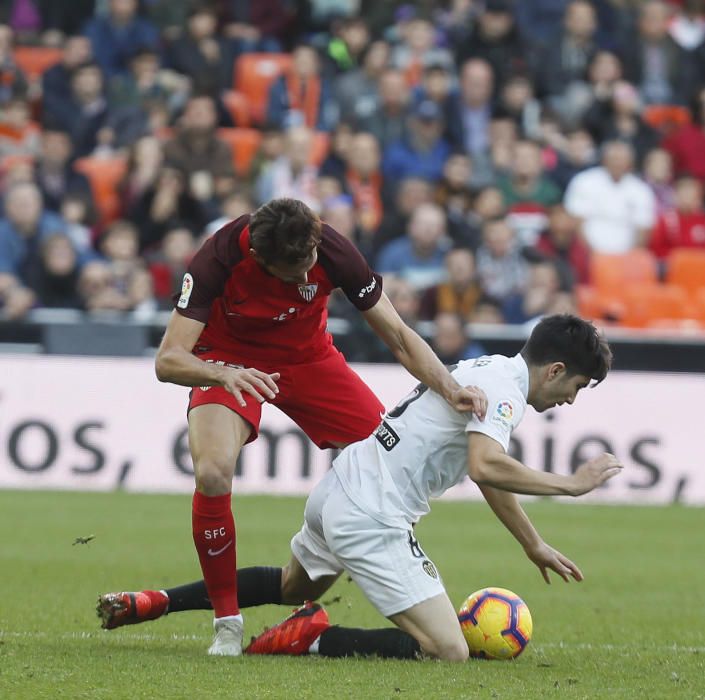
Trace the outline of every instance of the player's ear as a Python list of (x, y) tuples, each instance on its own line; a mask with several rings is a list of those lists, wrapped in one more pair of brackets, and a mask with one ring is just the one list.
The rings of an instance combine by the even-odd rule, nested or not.
[(548, 379), (554, 379), (562, 375), (566, 371), (566, 367), (563, 362), (557, 361), (559, 362), (554, 362), (549, 365), (547, 375)]

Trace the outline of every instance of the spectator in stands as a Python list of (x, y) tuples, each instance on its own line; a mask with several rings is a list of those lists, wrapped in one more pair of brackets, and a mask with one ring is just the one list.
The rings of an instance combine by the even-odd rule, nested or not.
[(4, 105), (11, 99), (17, 97), (24, 97), (27, 92), (27, 82), (25, 77), (21, 70), (16, 66), (13, 56), (13, 31), (9, 26), (0, 24), (0, 105)]
[(585, 129), (579, 128), (566, 132), (563, 147), (555, 153), (557, 157), (554, 167), (547, 173), (550, 179), (564, 192), (571, 179), (580, 172), (595, 165), (597, 156), (597, 150), (592, 135)]
[[(248, 185), (254, 186), (262, 175), (284, 154), (286, 143), (285, 134), (273, 125), (265, 124), (261, 131), (261, 138), (258, 149), (251, 162), (247, 178)], [(335, 147), (335, 136), (334, 134), (332, 151)]]
[(419, 294), (413, 285), (406, 280), (394, 277), (391, 277), (385, 280), (385, 292), (397, 312), (406, 324), (413, 328), (415, 328), (419, 320)]
[(503, 305), (501, 301), (489, 295), (483, 295), (478, 301), (471, 315), (470, 324), (496, 325), (505, 323), (503, 311)]
[(381, 156), (378, 142), (371, 133), (359, 132), (353, 136), (348, 157), (348, 164), (343, 182), (346, 190), (350, 193), (357, 215), (360, 227), (366, 240), (371, 240), (381, 223), (384, 215), (385, 206), (384, 202), (386, 193), (384, 189), (384, 182), (381, 169)]
[(72, 0), (67, 3), (50, 0), (39, 0), (37, 4), (41, 17), (41, 26), (44, 32), (42, 36), (42, 43), (50, 46), (59, 45), (67, 37), (78, 34), (95, 12), (96, 0)]
[(665, 259), (674, 248), (699, 248), (705, 251), (705, 212), (703, 208), (703, 186), (701, 182), (691, 176), (682, 176), (676, 181), (675, 190), (675, 208), (664, 212), (660, 214), (649, 241), (649, 248), (661, 259)]
[(137, 50), (145, 48), (157, 49), (159, 37), (157, 29), (149, 20), (138, 16), (138, 0), (108, 0), (108, 13), (104, 15), (95, 15), (87, 24), (84, 32), (90, 40), (94, 57), (108, 78), (127, 71), (130, 58)]
[(90, 184), (86, 176), (75, 169), (71, 160), (71, 140), (68, 133), (48, 127), (41, 132), (41, 150), (35, 166), (34, 176), (37, 184), (41, 190), (46, 207), (53, 211), (59, 211), (63, 198), (68, 194), (78, 195), (91, 204), (92, 196)]
[(511, 0), (485, 0), (484, 11), (480, 11), (468, 38), (463, 38), (462, 42), (454, 47), (457, 66), (472, 58), (478, 58), (486, 60), (492, 68), (496, 91), (501, 90), (507, 80), (517, 73), (526, 70), (527, 49), (520, 35), (513, 13), (514, 9)]
[(34, 183), (26, 182), (13, 185), (6, 190), (4, 200), (4, 218), (0, 220), (0, 272), (10, 274), (24, 281), (30, 268), (35, 264), (42, 241), (50, 235), (65, 232), (65, 223), (59, 215), (45, 210), (40, 190)]
[(153, 296), (151, 278), (143, 260), (139, 255), (140, 245), (140, 236), (136, 227), (129, 221), (119, 220), (112, 223), (99, 239), (98, 246), (108, 270), (109, 283), (100, 294), (91, 296), (87, 301), (87, 305), (90, 310), (104, 309), (135, 310), (145, 311), (157, 308)]
[(287, 131), (284, 154), (273, 163), (260, 177), (256, 184), (256, 199), (260, 204), (274, 198), (285, 197), (290, 197), (302, 200), (315, 211), (319, 211), (321, 204), (318, 198), (317, 187), (318, 168), (311, 163), (311, 157), (313, 137), (311, 130), (303, 126), (293, 127)]
[(12, 274), (8, 273), (2, 271), (3, 260), (1, 250), (0, 253), (0, 312), (3, 319), (12, 320), (20, 319), (28, 313), (36, 302), (36, 296), (30, 288), (22, 284), (18, 277)]
[(569, 290), (572, 285), (572, 280), (569, 274), (561, 274), (560, 261), (540, 259), (529, 264), (526, 286), (521, 297), (513, 298), (504, 308), (505, 321), (511, 323), (523, 323), (547, 314), (556, 302), (560, 294)]
[(405, 234), (409, 226), (410, 219), (413, 212), (420, 204), (433, 202), (433, 187), (427, 180), (411, 177), (401, 181), (394, 196), (393, 206), (386, 207), (384, 217), (374, 238), (373, 245), (374, 251), (378, 252), (389, 242)]
[(490, 148), (489, 127), (493, 112), (492, 97), (494, 90), (494, 81), (491, 65), (482, 59), (470, 59), (463, 64), (460, 71), (459, 92), (454, 101), (451, 119), (448, 125), (448, 132), (451, 144), (455, 150), (466, 152), (471, 156), (477, 173), (489, 169), (489, 152)]
[(61, 104), (57, 103), (51, 113), (45, 113), (45, 120), (55, 128), (65, 131), (71, 135), (74, 156), (79, 157), (91, 155), (99, 144), (111, 145), (114, 135), (108, 127), (110, 115), (107, 102), (104, 96), (104, 86), (103, 77), (100, 67), (94, 63), (86, 63), (76, 68), (71, 77), (71, 94), (69, 100)]
[(473, 200), (473, 193), (470, 186), (472, 178), (472, 162), (468, 155), (461, 153), (450, 154), (443, 167), (443, 174), (435, 189), (434, 196), (436, 203), (443, 207), (448, 218), (448, 231), (455, 244), (467, 246), (474, 250), (479, 243), (476, 235), (476, 231), (470, 224), (468, 218)]
[(450, 312), (441, 312), (434, 320), (434, 332), (431, 340), (431, 344), (434, 350), (443, 363), (447, 365), (454, 365), (463, 360), (476, 358), (486, 354), (485, 348), (476, 341), (471, 341), (468, 335), (465, 320), (458, 314)]
[(473, 201), (471, 210), (468, 216), (468, 223), (472, 231), (472, 240), (477, 242), (471, 249), (476, 252), (482, 238), (482, 231), (486, 222), (498, 218), (503, 218), (506, 214), (506, 208), (501, 190), (494, 186), (487, 186), (478, 190)]
[(610, 101), (595, 102), (592, 107), (584, 116), (584, 123), (590, 130), (596, 141), (600, 143), (609, 140), (620, 140), (631, 144), (634, 149), (638, 163), (642, 162), (647, 152), (658, 145), (659, 139), (657, 132), (645, 123), (640, 115), (642, 107), (638, 91), (632, 84), (621, 80), (615, 82), (612, 87)]
[(445, 265), (447, 276), (446, 280), (426, 290), (421, 297), (419, 315), (422, 319), (433, 320), (440, 313), (452, 313), (461, 316), (465, 321), (469, 320), (477, 302), (482, 295), (482, 291), (477, 281), (475, 271), (475, 256), (471, 251), (465, 248), (453, 248), (446, 254)]
[(306, 10), (300, 3), (289, 0), (227, 0), (221, 3), (222, 19), (225, 23), (224, 34), (232, 44), (236, 55), (245, 52), (279, 52), (290, 46), (297, 35), (297, 24), (299, 16), (306, 15)]
[(361, 64), (365, 51), (370, 41), (370, 35), (368, 27), (365, 21), (362, 17), (357, 16), (343, 19), (332, 23), (329, 31), (330, 39), (326, 47), (326, 59), (331, 72), (337, 77), (358, 68)]
[(551, 207), (549, 211), (548, 226), (541, 234), (535, 245), (536, 250), (547, 258), (558, 260), (569, 267), (577, 284), (588, 284), (590, 273), (589, 265), (590, 251), (580, 234), (579, 220), (566, 211), (565, 207), (561, 203)]
[(43, 307), (56, 308), (81, 308), (81, 301), (78, 291), (78, 282), (80, 271), (79, 260), (71, 240), (65, 234), (58, 233), (47, 236), (41, 243), (38, 257), (35, 264), (28, 274), (31, 287), (36, 295), (36, 304)]
[(196, 241), (192, 232), (187, 228), (177, 225), (165, 234), (160, 248), (151, 255), (149, 261), (149, 269), (152, 279), (154, 294), (161, 308), (172, 308), (171, 300), (174, 289), (178, 289), (191, 259), (197, 250)]
[(642, 4), (639, 15), (638, 32), (626, 36), (623, 51), (624, 77), (639, 88), (644, 104), (684, 104), (693, 89), (693, 69), (690, 57), (670, 36), (668, 30), (670, 12), (667, 4), (659, 0), (649, 0)]
[(390, 51), (388, 43), (378, 40), (371, 43), (367, 48), (363, 57), (361, 66), (347, 72), (336, 78), (334, 87), (336, 100), (340, 109), (340, 118), (342, 122), (358, 123), (370, 117), (376, 109), (378, 92), (378, 82), (382, 73), (388, 67)]
[(505, 219), (497, 218), (486, 222), (483, 228), (483, 241), (477, 252), (476, 261), (477, 277), (483, 291), (499, 300), (504, 306), (516, 303), (516, 299), (520, 299), (525, 289), (528, 272), (527, 263), (522, 253), (513, 230)]
[(68, 191), (63, 197), (60, 203), (59, 212), (66, 224), (66, 235), (76, 250), (92, 250), (92, 245), (95, 238), (96, 213), (89, 198), (78, 191), (74, 192)]
[(216, 106), (212, 98), (206, 95), (194, 95), (187, 102), (175, 135), (165, 146), (164, 151), (167, 164), (179, 170), (186, 179), (189, 189), (194, 193), (206, 189), (206, 195), (199, 195), (199, 199), (207, 199), (211, 196), (218, 196), (232, 188), (235, 177), (231, 147), (218, 137), (216, 132), (217, 118)]
[(662, 148), (654, 148), (646, 154), (643, 167), (643, 176), (645, 181), (653, 191), (656, 201), (657, 211), (660, 214), (675, 207), (675, 192), (673, 184), (674, 174), (673, 159), (668, 151)]
[(406, 27), (401, 42), (392, 48), (391, 64), (402, 72), (408, 85), (413, 87), (419, 84), (423, 70), (424, 64), (439, 63), (445, 65), (452, 65), (453, 59), (449, 51), (436, 45), (436, 29), (430, 21), (421, 17), (412, 18)]
[(22, 97), (13, 97), (5, 103), (0, 118), (0, 159), (15, 155), (33, 157), (39, 152), (40, 132), (38, 125), (31, 120), (30, 107), (26, 99)]
[(538, 55), (535, 74), (538, 94), (543, 97), (549, 97), (548, 104), (570, 121), (575, 119), (581, 103), (585, 103), (587, 95), (588, 66), (598, 50), (596, 39), (597, 19), (594, 7), (588, 0), (573, 0), (566, 6), (562, 24), (562, 29)]
[(545, 176), (540, 148), (537, 143), (527, 140), (517, 141), (513, 150), (512, 166), (508, 175), (499, 178), (498, 185), (502, 193), (508, 211), (509, 221), (521, 245), (533, 245), (546, 222), (546, 209), (561, 201), (561, 194), (557, 186)]
[(159, 140), (153, 136), (143, 136), (134, 143), (128, 151), (127, 166), (126, 172), (118, 187), (122, 212), (128, 212), (142, 195), (155, 184), (164, 161), (164, 155), (162, 146)]
[(407, 116), (409, 112), (410, 100), (410, 91), (402, 72), (391, 68), (383, 71), (379, 77), (378, 84), (378, 100), (375, 110), (367, 116), (360, 119), (357, 123), (358, 130), (372, 133), (377, 139), (383, 150), (392, 143), (399, 141), (405, 133)]
[(606, 50), (598, 50), (594, 55), (588, 68), (588, 98), (581, 115), (581, 125), (585, 125), (584, 120), (586, 114), (592, 110), (593, 114), (599, 115), (610, 109), (613, 93), (613, 88), (616, 82), (622, 79), (623, 71), (621, 62), (616, 54)]
[(128, 212), (130, 220), (134, 222), (139, 232), (139, 250), (144, 252), (158, 248), (165, 234), (175, 226), (180, 225), (185, 226), (195, 231), (200, 231), (211, 218), (207, 209), (189, 190), (188, 183), (185, 176), (181, 171), (171, 167), (162, 167), (154, 184), (147, 189)]
[(679, 46), (688, 52), (700, 46), (705, 38), (705, 6), (702, 0), (684, 0), (675, 10), (675, 15), (669, 20), (669, 33)]
[(380, 252), (377, 258), (377, 268), (380, 273), (393, 275), (406, 280), (417, 289), (424, 289), (439, 283), (445, 276), (444, 258), (449, 246), (446, 227), (446, 218), (442, 209), (434, 204), (422, 204), (415, 209), (411, 217), (407, 236), (401, 237), (387, 244)]
[(516, 124), (520, 134), (528, 138), (536, 138), (538, 135), (541, 107), (540, 103), (536, 98), (533, 84), (529, 77), (522, 73), (516, 73), (508, 77), (501, 90), (499, 98), (499, 111), (510, 117)]
[(327, 78), (322, 74), (319, 57), (315, 49), (311, 46), (300, 44), (292, 52), (292, 69), (281, 76), (271, 85), (266, 112), (266, 120), (284, 130), (291, 127), (301, 126), (320, 131), (331, 131), (338, 121), (339, 113), (337, 105), (333, 99), (331, 86)]
[(61, 61), (48, 69), (42, 76), (42, 107), (45, 115), (65, 114), (70, 113), (72, 108), (71, 94), (72, 74), (78, 67), (91, 62), (92, 58), (92, 50), (90, 41), (87, 37), (80, 35), (67, 36), (63, 48)]
[(414, 89), (412, 96), (415, 105), (427, 100), (431, 100), (437, 104), (441, 111), (446, 126), (451, 118), (454, 102), (452, 96), (455, 90), (452, 67), (441, 63), (428, 63), (424, 64), (420, 82)]
[(638, 246), (644, 245), (653, 226), (655, 218), (656, 201), (652, 191), (639, 177), (633, 174), (634, 152), (630, 145), (617, 141), (611, 141), (603, 145), (602, 164), (579, 173), (569, 184), (564, 199), (566, 210), (581, 220), (582, 233), (591, 249), (601, 253), (624, 253)]
[(342, 189), (348, 164), (353, 138), (353, 130), (351, 124), (344, 122), (339, 122), (331, 135), (329, 149), (327, 154), (319, 169), (319, 177), (333, 177), (340, 181)]
[(231, 88), (232, 82), (232, 52), (226, 40), (217, 33), (217, 13), (212, 5), (202, 3), (194, 6), (189, 10), (185, 33), (167, 45), (165, 53), (165, 66), (191, 79), (193, 90), (198, 93), (207, 94), (215, 98), (222, 90)]
[(705, 86), (701, 86), (695, 93), (691, 102), (691, 117), (692, 123), (683, 127), (665, 139), (662, 146), (672, 155), (674, 168), (676, 175), (690, 174), (705, 182)]
[(415, 107), (407, 122), (407, 134), (400, 140), (391, 144), (385, 149), (382, 161), (382, 169), (386, 183), (395, 183), (407, 177), (417, 177), (435, 181), (442, 176), (444, 164), (450, 153), (450, 146), (442, 136), (444, 127), (442, 114), (437, 104), (430, 100), (424, 100)]

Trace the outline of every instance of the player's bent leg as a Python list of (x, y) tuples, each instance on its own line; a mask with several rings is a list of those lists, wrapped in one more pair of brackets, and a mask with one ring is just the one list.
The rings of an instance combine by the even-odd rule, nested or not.
[(231, 504), (231, 485), (237, 458), (242, 447), (250, 436), (252, 428), (243, 418), (229, 408), (219, 404), (203, 404), (189, 411), (189, 437), (196, 481), (192, 507), (192, 520), (193, 536), (209, 598), (213, 606), (215, 617), (214, 622), (215, 638), (208, 651), (209, 655), (238, 656), (242, 653), (243, 622), (238, 602), (236, 570), (236, 536)]
[(305, 569), (294, 555), (282, 570), (281, 585), (281, 604), (300, 605), (307, 601), (316, 600), (333, 585), (340, 575), (339, 573), (321, 576), (315, 580), (311, 579)]
[(448, 596), (444, 593), (416, 605), (402, 612), (389, 617), (399, 628), (412, 636), (418, 641), (422, 651), (425, 655), (448, 661), (464, 661), (468, 659), (469, 653), (468, 647), (461, 630), (456, 613)]

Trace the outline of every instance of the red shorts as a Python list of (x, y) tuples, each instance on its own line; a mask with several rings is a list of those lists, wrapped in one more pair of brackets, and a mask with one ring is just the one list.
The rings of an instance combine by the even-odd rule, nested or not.
[[(278, 372), (282, 375), (278, 382), (279, 394), (270, 402), (290, 417), (319, 448), (333, 447), (335, 443), (349, 444), (366, 438), (375, 430), (385, 409), (383, 405), (371, 390), (349, 366), (340, 352), (331, 346), (330, 351), (322, 359), (306, 364), (267, 366), (256, 365), (256, 369), (269, 373)], [(253, 397), (243, 392), (246, 406), (240, 406), (235, 397), (220, 386), (203, 388), (194, 387), (190, 395), (189, 410), (203, 404), (218, 404), (226, 406), (246, 420), (253, 427), (248, 443), (257, 438), (261, 416), (261, 404)], [(223, 362), (237, 366), (244, 366), (237, 358), (216, 350), (212, 350), (198, 356), (202, 360)]]

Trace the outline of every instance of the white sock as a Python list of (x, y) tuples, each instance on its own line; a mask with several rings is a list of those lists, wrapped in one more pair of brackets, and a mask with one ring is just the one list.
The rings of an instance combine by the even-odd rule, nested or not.
[(310, 646), (308, 650), (310, 654), (319, 654), (319, 650), (320, 634)]
[(221, 620), (230, 621), (239, 621), (243, 625), (243, 617), (241, 613), (236, 615), (225, 616), (218, 618), (214, 618), (214, 627), (217, 622)]
[[(166, 591), (167, 590), (161, 589), (158, 591), (163, 594), (167, 599), (169, 602), (169, 598), (166, 592)], [(164, 614), (167, 615), (168, 615), (169, 611), (169, 604), (168, 602)]]

